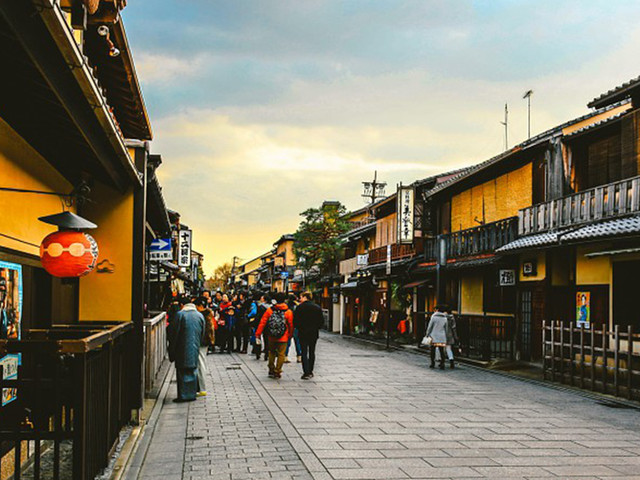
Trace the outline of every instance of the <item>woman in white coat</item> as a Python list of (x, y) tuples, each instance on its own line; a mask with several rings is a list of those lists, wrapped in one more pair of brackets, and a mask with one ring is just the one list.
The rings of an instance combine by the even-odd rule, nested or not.
[(441, 305), (437, 305), (434, 312), (431, 317), (427, 329), (427, 336), (431, 338), (430, 358), (431, 358), (430, 368), (435, 368), (435, 361), (436, 347), (440, 352), (440, 357), (439, 368), (444, 370), (445, 366), (444, 360), (445, 358), (445, 348), (447, 344), (448, 318), (446, 314), (446, 308)]

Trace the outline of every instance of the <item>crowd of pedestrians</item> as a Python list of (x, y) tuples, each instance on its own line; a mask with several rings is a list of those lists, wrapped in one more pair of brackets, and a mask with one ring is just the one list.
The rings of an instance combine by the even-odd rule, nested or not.
[(307, 380), (314, 377), (315, 351), (320, 329), (324, 322), (321, 308), (313, 300), (311, 292), (304, 292), (299, 297), (295, 294), (256, 292), (251, 293), (244, 291), (229, 293), (205, 291), (198, 297), (182, 297), (171, 305), (168, 321), (169, 358), (175, 364), (178, 390), (177, 402), (193, 401), (199, 396), (207, 396), (205, 354), (247, 354), (268, 362), (268, 377), (276, 379), (282, 378), (283, 364), (290, 362), (288, 357), (291, 346), (295, 348), (297, 361), (302, 367), (302, 379)]

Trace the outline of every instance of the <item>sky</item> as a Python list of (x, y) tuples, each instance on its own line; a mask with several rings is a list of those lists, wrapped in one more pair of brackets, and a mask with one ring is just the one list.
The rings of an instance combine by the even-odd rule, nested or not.
[(122, 14), (154, 133), (151, 152), (164, 156), (158, 173), (168, 207), (180, 212), (182, 220), (194, 230), (194, 248), (205, 255), (205, 273), (211, 274), (216, 266), (237, 256), (245, 262), (269, 250), (282, 233), (294, 233), (301, 219), (299, 213), (326, 200), (338, 200), (352, 210), (363, 206), (361, 181), (371, 180), (375, 170), (390, 194), (399, 182), (408, 183), (438, 173), (477, 163), (504, 151), (504, 104), (509, 108), (509, 146), (527, 138), (527, 104), (521, 95), (532, 88), (531, 127), (533, 135), (588, 112), (586, 104), (599, 94), (639, 75), (640, 41), (640, 3), (635, 1), (489, 0), (344, 0), (131, 0)]

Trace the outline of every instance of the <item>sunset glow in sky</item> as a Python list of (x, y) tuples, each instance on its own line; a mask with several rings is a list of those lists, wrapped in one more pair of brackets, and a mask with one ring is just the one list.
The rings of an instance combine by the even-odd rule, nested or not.
[(168, 207), (180, 211), (183, 221), (194, 229), (194, 248), (205, 255), (205, 273), (236, 255), (246, 261), (266, 251), (284, 233), (294, 232), (300, 220), (298, 213), (325, 200), (339, 200), (352, 209), (361, 208), (361, 181), (372, 179), (374, 170), (392, 187), (443, 171), (476, 163), (503, 151), (503, 114), (505, 101), (509, 103), (509, 145), (526, 139), (526, 104), (522, 93), (532, 88), (532, 135), (587, 112), (586, 103), (599, 94), (640, 74), (640, 3), (632, 1), (460, 0), (359, 0), (337, 1), (303, 0), (131, 0), (123, 15), (154, 132), (153, 153), (162, 153), (164, 163), (158, 172)]

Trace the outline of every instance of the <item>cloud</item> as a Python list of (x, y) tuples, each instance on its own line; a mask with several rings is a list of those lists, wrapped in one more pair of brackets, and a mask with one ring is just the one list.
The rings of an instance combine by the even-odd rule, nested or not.
[(184, 221), (195, 229), (194, 244), (206, 254), (207, 270), (237, 254), (248, 259), (267, 250), (280, 234), (296, 230), (301, 210), (335, 198), (352, 208), (361, 207), (360, 186), (376, 169), (389, 186), (475, 163), (499, 153), (504, 146), (502, 125), (504, 103), (509, 103), (510, 145), (526, 139), (526, 106), (522, 93), (532, 88), (532, 130), (535, 134), (586, 112), (586, 103), (600, 93), (639, 74), (632, 60), (640, 55), (639, 3), (630, 1), (468, 0), (445, 2), (438, 0), (267, 1), (137, 0), (124, 9), (125, 22), (156, 135), (152, 149), (163, 154), (164, 162), (159, 174), (169, 206), (182, 212)]

